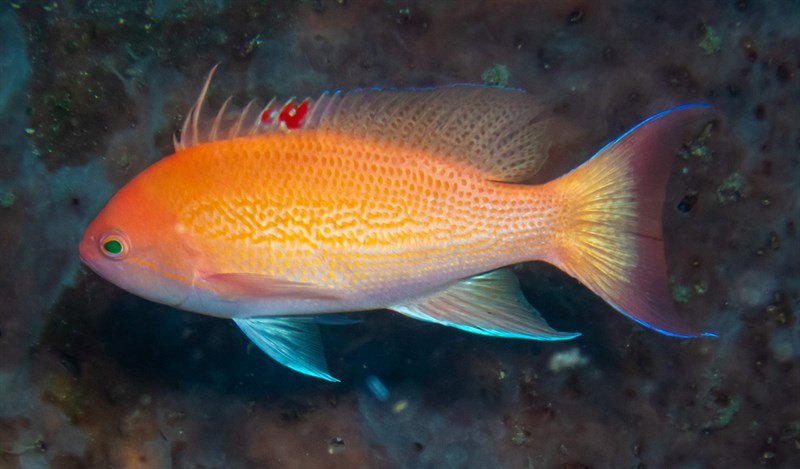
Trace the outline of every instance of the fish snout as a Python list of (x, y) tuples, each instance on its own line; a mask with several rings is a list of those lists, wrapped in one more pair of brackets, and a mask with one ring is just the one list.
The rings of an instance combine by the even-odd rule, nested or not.
[(82, 262), (90, 267), (92, 264), (93, 253), (96, 251), (96, 238), (92, 235), (85, 235), (79, 244), (79, 256)]

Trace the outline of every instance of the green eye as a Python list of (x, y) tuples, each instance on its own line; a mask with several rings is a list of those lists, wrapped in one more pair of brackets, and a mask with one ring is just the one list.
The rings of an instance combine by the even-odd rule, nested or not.
[(129, 248), (129, 244), (126, 237), (121, 233), (115, 230), (102, 237), (99, 241), (99, 246), (101, 251), (105, 256), (114, 260), (120, 260), (126, 256)]
[(108, 253), (114, 255), (120, 254), (123, 248), (121, 243), (117, 240), (108, 240), (103, 245), (103, 249)]

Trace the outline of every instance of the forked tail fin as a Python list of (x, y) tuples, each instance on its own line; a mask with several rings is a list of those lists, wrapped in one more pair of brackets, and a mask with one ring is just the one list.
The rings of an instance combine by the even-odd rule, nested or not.
[(667, 181), (681, 141), (690, 128), (711, 114), (707, 105), (690, 104), (674, 108), (652, 116), (601, 149), (588, 161), (569, 173), (549, 183), (566, 203), (557, 224), (561, 228), (560, 239), (548, 260), (579, 280), (616, 309), (640, 323), (665, 334), (684, 337), (715, 334), (698, 332), (683, 321), (677, 313), (669, 289), (662, 234), (662, 212)]

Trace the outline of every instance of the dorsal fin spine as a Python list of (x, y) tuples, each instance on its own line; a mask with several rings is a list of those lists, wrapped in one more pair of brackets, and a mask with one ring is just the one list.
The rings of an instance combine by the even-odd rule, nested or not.
[(211, 68), (211, 70), (205, 82), (201, 92), (193, 108), (192, 121), (192, 145), (197, 145), (199, 142), (198, 138), (199, 132), (199, 117), (201, 113), (203, 104), (207, 95), (207, 93), (216, 70), (218, 66), (218, 64)]
[(209, 134), (209, 140), (214, 142), (217, 138), (217, 136), (219, 129), (219, 127), (225, 112), (227, 109), (232, 99), (232, 96), (229, 96), (220, 108), (214, 120), (211, 130)]
[(247, 136), (250, 137), (254, 135), (259, 131), (262, 126), (262, 116), (265, 111), (275, 102), (275, 98), (270, 100), (268, 104), (259, 111), (253, 116), (249, 131), (247, 132)]
[(315, 105), (308, 118), (306, 128), (317, 127), (323, 119), (331, 114), (340, 101), (342, 92), (338, 90), (332, 94), (324, 93)]
[(295, 97), (291, 97), (281, 106), (277, 113), (277, 118), (273, 121), (273, 125), (277, 125), (280, 130), (284, 132), (288, 131), (289, 129), (288, 125), (284, 121), (281, 117), (282, 117), (284, 113), (289, 107), (293, 105)]
[(245, 107), (241, 112), (235, 123), (234, 127), (230, 131), (228, 137), (230, 139), (232, 139), (239, 135), (245, 118), (250, 111), (254, 104), (254, 100), (250, 100)]
[(318, 115), (318, 110), (322, 105), (327, 103), (330, 99), (330, 94), (327, 90), (321, 94), (321, 96), (315, 101), (313, 101), (305, 122), (304, 127), (313, 126), (316, 123), (312, 123), (313, 118)]
[(262, 109), (259, 113), (258, 117), (259, 121), (259, 126), (264, 126), (268, 125), (271, 121), (272, 113), (274, 113), (274, 110), (276, 99), (274, 96)]
[(186, 148), (186, 145), (184, 143), (188, 135), (189, 124), (191, 120), (192, 113), (194, 109), (194, 104), (189, 110), (181, 128), (180, 134), (180, 138), (175, 138), (175, 150), (181, 150)]

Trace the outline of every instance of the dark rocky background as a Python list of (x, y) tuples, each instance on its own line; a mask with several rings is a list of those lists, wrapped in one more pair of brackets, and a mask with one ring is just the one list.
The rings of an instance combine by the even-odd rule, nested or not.
[[(794, 467), (800, 466), (800, 309), (797, 229), (800, 171), (800, 4), (796, 1), (511, 1), (447, 0), (431, 2), (390, 0), (220, 1), (17, 1), (0, 6), (0, 262), (0, 468), (205, 468), (284, 467), (373, 468)], [(714, 125), (677, 155), (664, 212), (673, 296), (692, 323), (719, 332), (719, 339), (683, 340), (660, 335), (620, 316), (569, 277), (538, 263), (518, 269), (527, 295), (556, 328), (585, 332), (572, 342), (544, 343), (483, 337), (383, 313), (366, 314), (360, 324), (323, 330), (331, 371), (344, 382), (335, 385), (299, 375), (265, 358), (230, 322), (175, 311), (128, 295), (79, 265), (76, 245), (86, 225), (118, 187), (171, 150), (171, 139), (212, 65), (221, 63), (210, 100), (316, 95), (323, 90), (371, 86), (418, 86), (483, 81), (523, 88), (541, 97), (570, 126), (555, 140), (564, 153), (548, 167), (549, 176), (563, 172), (648, 115), (683, 102), (709, 102), (721, 112)], [(384, 400), (367, 385), (380, 381), (390, 393)]]

